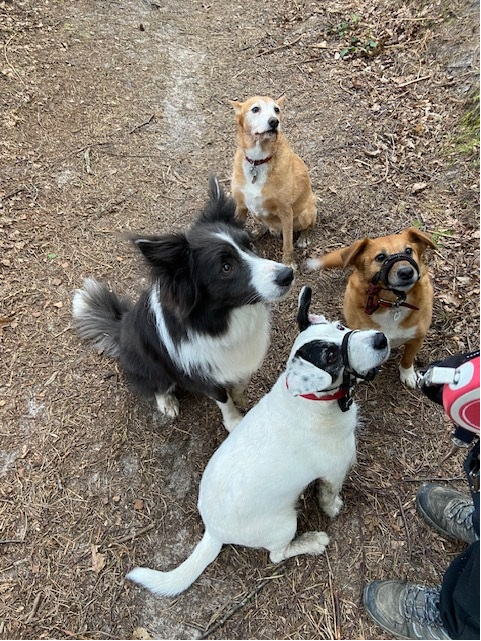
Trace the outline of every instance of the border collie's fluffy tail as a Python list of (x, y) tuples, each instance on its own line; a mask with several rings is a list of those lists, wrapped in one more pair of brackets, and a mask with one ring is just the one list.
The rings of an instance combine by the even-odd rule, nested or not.
[(131, 308), (131, 304), (125, 299), (121, 299), (107, 288), (107, 286), (93, 279), (85, 279), (83, 288), (76, 291), (73, 298), (73, 317), (78, 333), (82, 339), (93, 341), (94, 347), (98, 352), (102, 352), (111, 357), (119, 357), (120, 325), (122, 316)]
[(206, 531), (203, 538), (198, 544), (190, 556), (179, 566), (175, 569), (169, 572), (162, 572), (146, 568), (137, 567), (127, 574), (127, 578), (141, 585), (156, 594), (162, 596), (174, 596), (186, 590), (204, 570), (218, 555), (222, 547), (222, 543), (213, 537)]

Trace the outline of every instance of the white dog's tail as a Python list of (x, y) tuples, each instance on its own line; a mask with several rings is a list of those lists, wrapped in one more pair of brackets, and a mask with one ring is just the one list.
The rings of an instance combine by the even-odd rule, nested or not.
[(174, 596), (186, 590), (204, 570), (218, 555), (222, 547), (222, 543), (213, 537), (206, 531), (204, 536), (192, 553), (182, 564), (175, 569), (169, 572), (163, 572), (154, 570), (147, 568), (137, 567), (127, 574), (127, 578), (139, 584), (158, 595), (169, 596)]

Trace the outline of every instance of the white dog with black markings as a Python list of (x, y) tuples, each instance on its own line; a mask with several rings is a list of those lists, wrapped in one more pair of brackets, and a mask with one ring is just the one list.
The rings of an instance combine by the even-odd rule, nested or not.
[(136, 567), (126, 576), (159, 595), (175, 595), (185, 591), (217, 556), (225, 543), (267, 549), (270, 553), (270, 560), (275, 563), (299, 554), (317, 555), (323, 553), (330, 539), (325, 532), (311, 531), (296, 537), (297, 522), (296, 505), (302, 492), (312, 481), (319, 479), (319, 505), (328, 516), (335, 517), (342, 506), (340, 491), (348, 470), (356, 458), (355, 431), (357, 423), (357, 408), (350, 395), (355, 377), (370, 378), (379, 366), (387, 360), (390, 350), (388, 341), (384, 333), (373, 330), (353, 332), (335, 322), (328, 322), (324, 317), (309, 314), (311, 290), (304, 286), (299, 298), (298, 324), (301, 331), (294, 343), (286, 368), (270, 392), (253, 407), (212, 456), (201, 480), (198, 507), (205, 526), (205, 534), (188, 559), (170, 573)]

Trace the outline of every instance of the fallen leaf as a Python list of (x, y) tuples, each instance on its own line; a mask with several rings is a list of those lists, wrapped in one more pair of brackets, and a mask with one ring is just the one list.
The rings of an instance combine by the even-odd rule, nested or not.
[(411, 187), (411, 193), (414, 194), (415, 194), (427, 188), (428, 184), (429, 183), (418, 182), (420, 183), (414, 183)]
[(142, 627), (138, 627), (133, 631), (132, 635), (132, 639), (137, 640), (149, 640), (153, 639), (153, 638), (146, 629)]
[(98, 573), (104, 568), (106, 563), (104, 554), (98, 552), (100, 545), (91, 544), (92, 562), (92, 570)]

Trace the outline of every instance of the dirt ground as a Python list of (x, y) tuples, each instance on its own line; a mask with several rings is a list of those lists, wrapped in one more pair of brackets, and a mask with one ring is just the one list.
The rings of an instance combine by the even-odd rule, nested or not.
[[(359, 0), (308, 1), (132, 0), (0, 0), (0, 354), (0, 638), (149, 639), (387, 639), (362, 610), (361, 593), (367, 580), (399, 577), (435, 585), (462, 545), (437, 536), (416, 515), (413, 496), (423, 480), (435, 480), (464, 489), (460, 455), (440, 465), (448, 450), (451, 427), (438, 407), (399, 383), (396, 353), (374, 382), (360, 386), (356, 394), (364, 420), (358, 434), (358, 462), (345, 482), (343, 512), (332, 522), (319, 512), (309, 489), (302, 498), (298, 529), (326, 529), (332, 541), (325, 556), (293, 558), (278, 568), (269, 563), (267, 551), (227, 547), (192, 587), (176, 599), (158, 599), (124, 579), (135, 563), (167, 570), (185, 559), (203, 531), (196, 507), (198, 483), (208, 459), (226, 436), (214, 402), (181, 394), (181, 415), (175, 423), (163, 424), (152, 405), (130, 394), (118, 365), (81, 344), (71, 324), (71, 297), (85, 276), (95, 276), (134, 296), (146, 282), (142, 262), (124, 237), (126, 231), (161, 233), (187, 226), (204, 205), (209, 174), (216, 173), (228, 189), (235, 144), (234, 117), (228, 101), (259, 93), (287, 97), (285, 130), (290, 143), (307, 163), (318, 200), (318, 221), (309, 250), (297, 255), (300, 260), (363, 237), (392, 233), (414, 224), (432, 233), (438, 246), (428, 257), (435, 288), (434, 320), (417, 365), (478, 346), (479, 146), (479, 16), (477, 3), (471, 1)], [(313, 286), (313, 310), (339, 319), (346, 273), (311, 274), (300, 268), (291, 296), (273, 310), (271, 347), (267, 359), (248, 389), (250, 405), (268, 390), (280, 373), (297, 330), (294, 319), (298, 291), (304, 283)], [(269, 236), (258, 246), (262, 254), (280, 260), (281, 242)]]

